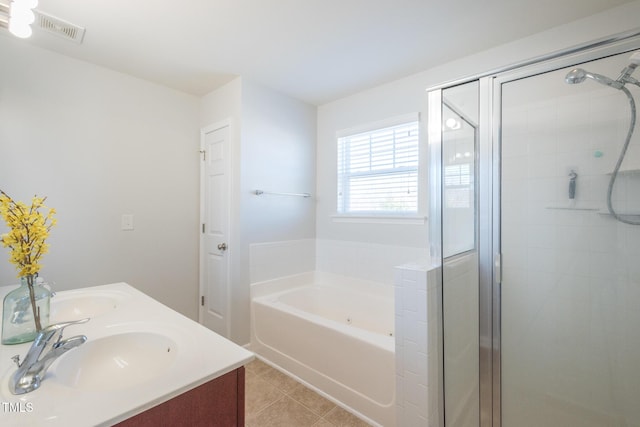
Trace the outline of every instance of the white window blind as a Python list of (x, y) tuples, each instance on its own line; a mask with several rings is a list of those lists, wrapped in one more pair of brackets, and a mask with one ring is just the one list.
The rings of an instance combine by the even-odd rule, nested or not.
[(472, 165), (470, 163), (461, 164), (447, 165), (444, 169), (445, 203), (447, 208), (468, 208), (472, 207), (473, 183)]
[(419, 141), (419, 122), (414, 118), (413, 121), (400, 123), (385, 127), (343, 136), (338, 139), (338, 214), (405, 214), (418, 213), (418, 163)]

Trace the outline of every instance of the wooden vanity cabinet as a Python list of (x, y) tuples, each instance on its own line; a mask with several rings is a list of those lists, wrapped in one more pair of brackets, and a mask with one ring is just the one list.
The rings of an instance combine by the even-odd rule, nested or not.
[(245, 395), (244, 391), (245, 377), (244, 366), (237, 369), (186, 392), (170, 400), (114, 425), (118, 427), (148, 427), (167, 426), (178, 427), (182, 426), (195, 427), (239, 427), (244, 426), (244, 417)]

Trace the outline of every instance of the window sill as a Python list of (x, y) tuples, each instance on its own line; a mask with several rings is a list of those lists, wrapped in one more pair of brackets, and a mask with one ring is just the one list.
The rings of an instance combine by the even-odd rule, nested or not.
[(427, 220), (427, 216), (413, 215), (360, 215), (336, 214), (331, 216), (333, 222), (348, 223), (359, 223), (382, 224), (394, 224), (417, 225), (424, 225)]

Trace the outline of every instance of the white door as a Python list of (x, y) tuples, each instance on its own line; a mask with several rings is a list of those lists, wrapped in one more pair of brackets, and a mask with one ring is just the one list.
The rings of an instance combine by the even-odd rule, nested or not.
[(230, 127), (228, 123), (220, 125), (212, 125), (201, 130), (201, 228), (200, 251), (200, 323), (225, 337), (229, 337), (229, 253), (230, 181)]

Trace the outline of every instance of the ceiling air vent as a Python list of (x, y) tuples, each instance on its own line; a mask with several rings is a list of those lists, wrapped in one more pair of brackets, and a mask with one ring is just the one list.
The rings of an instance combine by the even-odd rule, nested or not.
[(33, 10), (36, 17), (34, 25), (36, 27), (57, 35), (68, 40), (81, 44), (85, 33), (85, 28), (70, 23), (37, 10)]

